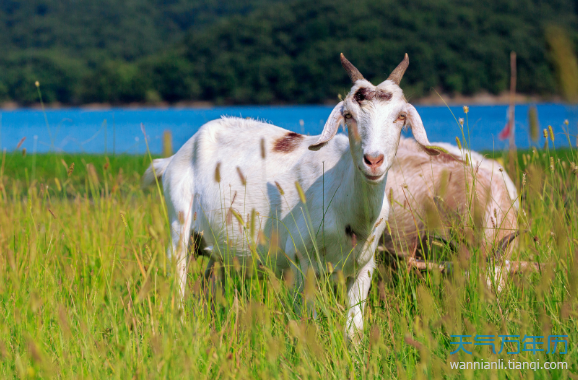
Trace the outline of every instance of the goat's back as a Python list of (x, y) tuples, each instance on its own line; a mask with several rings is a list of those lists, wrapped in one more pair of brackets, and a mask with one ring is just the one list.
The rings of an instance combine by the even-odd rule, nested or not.
[(461, 226), (463, 232), (473, 240), (476, 231), (483, 231), (484, 239), (480, 243), (484, 251), (490, 246), (509, 234), (517, 228), (516, 214), (507, 184), (501, 176), (497, 176), (489, 164), (474, 166), (466, 165), (456, 153), (457, 149), (432, 157), (423, 152), (413, 140), (402, 139), (393, 165), (389, 172), (385, 196), (392, 197), (389, 221), (393, 235), (385, 234), (384, 247), (390, 252), (405, 256), (413, 254), (418, 247), (419, 239), (423, 238), (427, 232), (449, 238), (449, 226)]

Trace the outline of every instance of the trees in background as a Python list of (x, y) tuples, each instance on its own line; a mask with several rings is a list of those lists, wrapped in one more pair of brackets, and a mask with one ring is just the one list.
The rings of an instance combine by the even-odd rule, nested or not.
[(559, 93), (554, 74), (555, 63), (546, 40), (546, 29), (555, 24), (565, 32), (574, 49), (578, 44), (578, 7), (573, 0), (540, 1), (536, 0), (496, 1), (409, 0), (405, 2), (390, 0), (329, 1), (292, 0), (285, 2), (270, 0), (246, 0), (237, 2), (188, 0), (139, 0), (94, 2), (87, 0), (5, 0), (0, 5), (0, 42), (7, 52), (0, 57), (0, 100), (12, 100), (25, 104), (38, 101), (34, 81), (40, 80), (45, 101), (72, 104), (99, 102), (116, 103), (201, 100), (222, 103), (319, 103), (335, 98), (350, 86), (338, 62), (339, 53), (344, 52), (369, 80), (382, 81), (407, 51), (411, 63), (403, 84), (407, 94), (413, 98), (427, 95), (433, 87), (442, 92), (472, 94), (484, 90), (497, 94), (508, 89), (509, 52), (514, 49), (518, 55), (518, 90), (523, 93), (546, 95)]

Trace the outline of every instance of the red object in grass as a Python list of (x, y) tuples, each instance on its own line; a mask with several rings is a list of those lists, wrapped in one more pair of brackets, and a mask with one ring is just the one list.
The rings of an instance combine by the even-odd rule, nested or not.
[(503, 130), (500, 132), (498, 136), (500, 140), (502, 140), (509, 139), (509, 138), (511, 134), (512, 124), (510, 120), (509, 120), (506, 124)]
[(512, 132), (513, 119), (512, 116), (511, 107), (508, 108), (507, 117), (507, 122), (504, 128), (499, 134), (498, 136), (500, 140), (510, 139)]

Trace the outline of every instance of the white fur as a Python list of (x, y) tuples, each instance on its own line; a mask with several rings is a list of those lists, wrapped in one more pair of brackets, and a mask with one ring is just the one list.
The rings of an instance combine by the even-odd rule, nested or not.
[[(211, 246), (211, 261), (229, 262), (235, 256), (245, 262), (247, 258), (257, 257), (260, 262), (273, 268), (278, 273), (292, 269), (298, 290), (302, 288), (304, 275), (311, 268), (318, 274), (324, 273), (329, 262), (347, 278), (349, 306), (346, 336), (353, 340), (363, 329), (363, 309), (375, 265), (374, 254), (389, 213), (389, 204), (384, 196), (387, 173), (395, 157), (402, 127), (409, 122), (419, 143), (426, 147), (429, 143), (417, 111), (407, 103), (399, 86), (388, 79), (377, 87), (362, 78), (356, 81), (347, 97), (334, 108), (321, 136), (299, 136), (296, 148), (288, 152), (275, 151), (277, 144), (289, 135), (289, 131), (267, 123), (239, 118), (224, 118), (207, 123), (172, 157), (154, 161), (143, 177), (145, 185), (153, 182), (155, 177), (161, 175), (172, 231), (172, 244), (168, 251), (176, 255), (182, 296), (184, 292), (186, 277), (186, 249), (191, 231), (201, 232), (207, 246)], [(357, 91), (362, 88), (390, 93), (391, 99), (378, 98), (362, 101), (353, 98)], [(377, 166), (366, 165), (364, 155), (383, 156), (383, 162)], [(348, 125), (349, 137), (335, 134), (341, 122)], [(307, 199), (303, 204), (295, 183), (300, 185)], [(253, 210), (256, 215), (251, 235), (250, 221)], [(216, 167), (222, 180), (216, 182)], [(262, 157), (262, 141), (265, 147), (266, 157)], [(243, 185), (239, 170), (247, 182)]]

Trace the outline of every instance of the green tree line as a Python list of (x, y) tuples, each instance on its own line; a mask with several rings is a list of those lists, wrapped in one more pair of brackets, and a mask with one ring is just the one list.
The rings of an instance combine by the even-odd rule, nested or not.
[(339, 65), (338, 53), (342, 52), (373, 82), (384, 80), (407, 51), (411, 63), (403, 83), (406, 93), (415, 98), (429, 94), (432, 88), (448, 93), (473, 94), (484, 90), (496, 94), (507, 90), (509, 81), (509, 52), (518, 52), (518, 92), (548, 96), (559, 93), (552, 55), (545, 36), (547, 28), (554, 25), (565, 31), (574, 51), (578, 45), (578, 5), (572, 0), (473, 1), (469, 0), (412, 0), (306, 1), (243, 0), (239, 2), (187, 0), (130, 0), (119, 2), (112, 0), (30, 0), (22, 1), (6, 0), (0, 3), (0, 43), (6, 50), (0, 57), (0, 100), (27, 104), (39, 101), (34, 82), (40, 81), (44, 101), (71, 104), (102, 102), (117, 104), (140, 102), (210, 101), (220, 104), (321, 103), (347, 91), (348, 79)]

